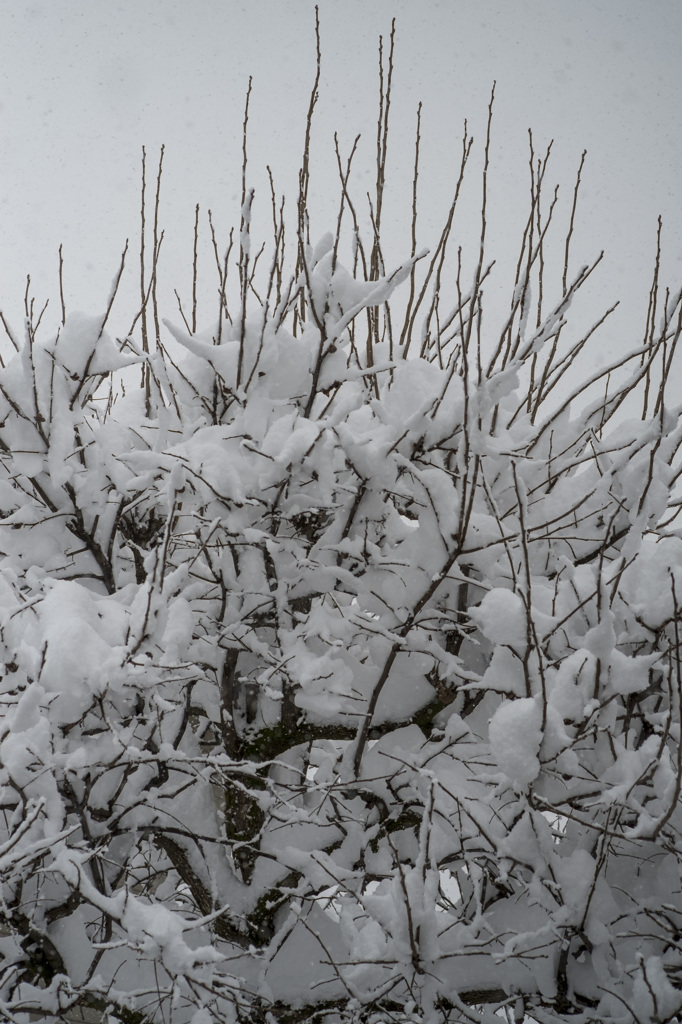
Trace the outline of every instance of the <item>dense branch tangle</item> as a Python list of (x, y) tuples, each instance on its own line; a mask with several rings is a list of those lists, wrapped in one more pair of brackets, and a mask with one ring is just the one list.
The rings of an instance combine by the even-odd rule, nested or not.
[(600, 261), (573, 272), (570, 257), (578, 188), (568, 206), (561, 272), (550, 277), (547, 247), (563, 213), (560, 198), (541, 203), (550, 159), (531, 150), (531, 200), (507, 313), (497, 331), (484, 316), (484, 288), (502, 287), (485, 247), (492, 105), (482, 155), (482, 218), (472, 267), (448, 246), (474, 141), (465, 131), (458, 182), (442, 236), (428, 256), (418, 250), (419, 119), (408, 261), (392, 271), (382, 246), (394, 40), (382, 52), (376, 184), (365, 243), (351, 165), (335, 142), (341, 183), (336, 232), (311, 245), (307, 197), (320, 53), (318, 57), (291, 245), (271, 174), (274, 242), (269, 267), (254, 256), (245, 113), (241, 225), (222, 255), (210, 220), (220, 300), (213, 329), (198, 332), (197, 271), (200, 219), (196, 210), (191, 311), (162, 331), (158, 299), (160, 162), (150, 230), (143, 215), (141, 310), (130, 331), (114, 341), (103, 318), (68, 316), (62, 287), (60, 331), (50, 337), (27, 292), (25, 339), (12, 343), (0, 375), (2, 622), (0, 1014), (9, 1020), (77, 1020), (81, 1011), (113, 1021), (273, 1022), (490, 1021), (498, 1010), (519, 1021), (673, 1021), (682, 1007), (680, 845), (680, 541), (677, 535), (679, 410), (668, 402), (682, 315), (679, 294), (659, 296), (660, 241), (644, 341), (614, 365), (578, 373), (596, 330), (573, 335), (569, 308)]

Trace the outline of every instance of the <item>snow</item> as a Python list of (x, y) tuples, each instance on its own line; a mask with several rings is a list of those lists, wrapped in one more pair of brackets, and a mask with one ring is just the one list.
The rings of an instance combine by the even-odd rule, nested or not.
[(542, 741), (542, 711), (537, 701), (532, 698), (520, 698), (515, 700), (503, 702), (490, 720), (489, 735), (491, 750), (499, 767), (513, 786), (524, 788), (536, 779), (540, 770), (538, 754)]
[(522, 654), (527, 644), (527, 616), (522, 599), (512, 591), (500, 588), (494, 588), (485, 594), (479, 606), (471, 611), (471, 619), (477, 623), (486, 637), (497, 644), (508, 646)]
[[(627, 1022), (618, 1000), (647, 1024), (678, 1012), (680, 892), (679, 611), (682, 557), (675, 492), (682, 408), (612, 426), (593, 394), (581, 413), (578, 392), (558, 414), (552, 396), (535, 411), (526, 389), (540, 381), (552, 338), (571, 359), (568, 296), (547, 291), (544, 318), (528, 307), (514, 316), (498, 366), (487, 366), (488, 322), (473, 292), (438, 346), (402, 358), (399, 325), (380, 307), (412, 270), (412, 258), (378, 281), (347, 269), (333, 234), (304, 249), (306, 273), (275, 256), (272, 277), (245, 287), (257, 232), (248, 191), (231, 319), (196, 333), (170, 326), (146, 363), (151, 387), (140, 388), (139, 344), (102, 331), (103, 318), (70, 315), (58, 334), (27, 342), (0, 367), (0, 893), (4, 910), (2, 998), (15, 1016), (57, 1014), (65, 997), (91, 1006), (106, 996), (158, 1023), (205, 1024), (293, 1013), (319, 1000), (338, 1000), (339, 1019), (368, 1012), (437, 1022), (438, 1007), (479, 1000), (472, 985), (537, 1015), (581, 1015)], [(64, 983), (31, 973), (41, 943), (65, 965)], [(435, 338), (443, 278), (414, 336)], [(481, 352), (465, 361), (460, 337), (480, 311)]]

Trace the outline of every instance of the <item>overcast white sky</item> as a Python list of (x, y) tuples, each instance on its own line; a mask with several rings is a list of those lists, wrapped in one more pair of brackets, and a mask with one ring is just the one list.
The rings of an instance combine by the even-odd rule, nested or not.
[[(137, 245), (140, 155), (143, 143), (153, 164), (162, 142), (166, 144), (163, 221), (166, 232), (166, 267), (172, 284), (187, 292), (194, 204), (213, 208), (221, 231), (238, 219), (241, 120), (248, 75), (254, 79), (251, 113), (251, 180), (264, 204), (269, 202), (264, 167), (270, 162), (280, 190), (294, 189), (314, 64), (314, 3), (304, 0), (2, 0), (0, 24), (0, 306), (17, 324), (27, 272), (32, 274), (37, 300), (56, 295), (58, 246), (65, 244), (67, 305), (95, 313), (103, 307), (125, 238)], [(359, 195), (369, 186), (377, 96), (376, 41), (397, 21), (392, 143), (396, 203), (405, 210), (404, 233), (396, 232), (396, 262), (409, 253), (409, 186), (416, 104), (423, 100), (423, 245), (432, 244), (453, 187), (464, 117), (480, 143), (491, 85), (497, 79), (491, 198), (498, 239), (511, 233), (525, 211), (527, 180), (527, 128), (533, 127), (538, 150), (555, 138), (552, 180), (561, 181), (567, 202), (583, 147), (588, 150), (576, 256), (581, 262), (606, 247), (608, 260), (599, 282), (607, 301), (621, 294), (637, 313), (631, 341), (641, 337), (658, 214), (664, 217), (666, 268), (671, 285), (682, 282), (682, 73), (681, 68), (682, 2), (669, 0), (320, 0), (323, 68), (315, 147), (313, 234), (334, 228), (337, 207), (334, 183), (329, 183), (334, 128), (346, 150), (357, 132), (363, 133), (356, 183)]]

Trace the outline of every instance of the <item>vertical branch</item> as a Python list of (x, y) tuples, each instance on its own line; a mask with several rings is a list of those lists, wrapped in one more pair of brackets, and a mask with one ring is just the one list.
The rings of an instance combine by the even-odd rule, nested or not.
[[(661, 249), (662, 219), (659, 215), (657, 227), (656, 253), (652, 283), (650, 291), (644, 339), (644, 345), (651, 350), (654, 344), (655, 324), (657, 310)], [(651, 384), (651, 360), (647, 351), (642, 354), (642, 363), (647, 362), (643, 400), (641, 420), (646, 420), (648, 413), (650, 388)]]
[(248, 157), (247, 152), (248, 130), (249, 107), (253, 81), (252, 76), (250, 76), (248, 81), (243, 122), (242, 143), (241, 195), (241, 202), (242, 216), (241, 225), (243, 228), (244, 218), (243, 210), (246, 202), (247, 186), (247, 169)]
[[(528, 253), (531, 263), (537, 254), (538, 265), (537, 274), (537, 285), (538, 289), (535, 328), (539, 329), (542, 323), (542, 316), (545, 262), (544, 255), (544, 241), (547, 228), (551, 218), (554, 204), (551, 204), (546, 226), (542, 225), (542, 190), (545, 174), (553, 144), (552, 139), (549, 144), (543, 162), (538, 157), (537, 166), (536, 191), (536, 217), (538, 241), (535, 253)], [(541, 394), (539, 394), (534, 409), (533, 404), (533, 398), (536, 388), (535, 380), (538, 363), (540, 357), (538, 352), (533, 352), (531, 360), (527, 407), (528, 412), (533, 414), (540, 402)], [(560, 328), (553, 341), (553, 347), (545, 364), (543, 376), (549, 371), (558, 343)], [(528, 273), (531, 273), (529, 264)]]
[(59, 252), (59, 287), (62, 317), (62, 325), (65, 325), (66, 321), (66, 314), (64, 294), (63, 275), (63, 255), (62, 246), (60, 243), (58, 254)]
[(223, 315), (231, 325), (232, 319), (229, 311), (226, 294), (229, 260), (233, 245), (234, 227), (230, 231), (228, 245), (223, 260), (219, 255), (216, 232), (213, 222), (211, 210), (208, 210), (208, 216), (211, 238), (219, 284), (218, 294), (219, 298), (218, 327), (216, 336), (213, 340), (215, 344), (220, 344), (222, 340), (222, 331)]
[[(321, 53), (319, 8), (316, 4), (315, 11), (316, 66), (315, 78), (311, 92), (307, 115), (302, 162), (299, 174), (298, 219), (298, 252), (295, 275), (297, 282), (306, 269), (306, 245), (309, 245), (309, 228), (307, 206), (310, 171), (310, 142), (314, 110), (317, 102), (321, 70)], [(306, 306), (305, 293), (301, 290), (299, 303), (294, 312), (294, 316), (292, 333), (296, 338), (298, 327), (306, 321)]]
[[(542, 187), (554, 140), (550, 140), (542, 164), (538, 158), (537, 177), (537, 222), (538, 244), (537, 248), (538, 254), (538, 296), (537, 305), (536, 328), (539, 328), (542, 322), (542, 314), (544, 283), (544, 269), (545, 265), (544, 254), (544, 242), (547, 225), (543, 228), (541, 207), (542, 193)], [(549, 210), (547, 224), (551, 218), (554, 203)]]
[(377, 142), (376, 175), (374, 214), (374, 240), (370, 260), (370, 280), (378, 280), (383, 270), (383, 261), (381, 253), (380, 234), (383, 202), (386, 174), (386, 167), (391, 89), (394, 61), (395, 27), (395, 19), (393, 19), (390, 36), (390, 45), (386, 77), (384, 76), (383, 57), (383, 37), (379, 42), (379, 114), (377, 126)]
[[(370, 257), (369, 280), (377, 282), (384, 271), (384, 263), (381, 242), (381, 224), (385, 184), (391, 89), (394, 61), (395, 31), (395, 18), (391, 27), (388, 66), (385, 73), (383, 61), (383, 36), (379, 40), (379, 114), (377, 124), (375, 201), (370, 203), (370, 211), (373, 233), (373, 242)], [(368, 329), (366, 352), (367, 367), (374, 365), (373, 349), (380, 339), (379, 324), (380, 314), (378, 306), (367, 309)], [(375, 393), (378, 397), (376, 377), (373, 377)], [(388, 317), (388, 309), (383, 316)]]
[(239, 266), (241, 308), (238, 363), (237, 370), (236, 387), (240, 388), (243, 371), (246, 337), (247, 298), (249, 285), (250, 259), (250, 232), (251, 210), (254, 194), (254, 189), (247, 191), (247, 142), (249, 107), (252, 88), (252, 80), (250, 76), (247, 91), (243, 124), (242, 175)]
[(270, 184), (273, 224), (273, 235), (275, 246), (273, 257), (273, 263), (275, 278), (275, 309), (280, 306), (282, 295), (282, 286), (284, 267), (284, 252), (285, 236), (284, 209), (285, 201), (283, 196), (280, 208), (278, 213), (275, 188), (272, 170), (268, 164), (267, 169)]
[(537, 216), (537, 209), (540, 199), (539, 185), (536, 179), (535, 168), (535, 155), (532, 130), (528, 130), (529, 141), (530, 199), (529, 227), (525, 255), (525, 267), (522, 272), (521, 281), (523, 282), (519, 306), (519, 317), (516, 330), (516, 338), (509, 351), (509, 357), (514, 359), (522, 342), (530, 312), (531, 294), (531, 273), (533, 262), (535, 231)]
[(160, 247), (163, 235), (159, 236), (159, 213), (160, 193), (163, 161), (165, 149), (165, 145), (161, 145), (156, 186), (153, 229), (153, 262), (151, 287), (152, 307), (155, 331), (156, 350), (160, 347), (160, 332), (157, 297), (157, 271)]
[[(140, 303), (142, 346), (143, 353), (149, 355), (149, 347), (147, 317), (146, 256), (145, 248), (146, 218), (146, 150), (143, 145), (142, 150), (141, 195), (140, 265)], [(142, 384), (145, 396), (145, 408), (147, 419), (151, 418), (151, 387), (149, 362), (145, 361), (142, 365)]]
[(487, 185), (490, 157), (490, 145), (492, 118), (496, 83), (493, 83), (488, 109), (488, 113), (482, 182), (481, 221), (481, 228), (479, 244), (479, 257), (476, 268), (471, 298), (470, 313), (465, 333), (462, 339), (462, 353), (468, 352), (474, 320), (474, 313), (479, 297), (479, 292), (483, 271), (486, 238), (487, 216)]
[[(421, 136), (421, 117), (422, 103), (419, 102), (417, 110), (417, 119), (415, 143), (415, 153), (412, 190), (411, 255), (413, 259), (416, 253), (417, 237), (417, 205), (418, 191), (419, 159)], [(416, 262), (411, 266), (410, 279), (410, 290), (399, 342), (401, 348), (410, 343), (411, 339), (409, 331), (411, 313), (414, 300), (416, 285)]]
[(278, 223), (274, 188), (271, 177), (273, 208), (274, 242), (273, 254), (268, 277), (267, 291), (261, 314), (261, 325), (257, 347), (252, 361), (248, 378), (244, 386), (244, 390), (248, 391), (259, 365), (263, 350), (267, 328), (272, 323), (271, 309), (272, 305), (273, 289), (275, 293), (275, 309), (279, 306), (281, 299), (281, 288), (283, 268), (284, 228), (284, 200), (283, 198)]
[(192, 310), (191, 333), (195, 335), (197, 327), (197, 281), (198, 259), (199, 212), (200, 212), (199, 204), (196, 203), (193, 242), (193, 271), (192, 294)]
[(568, 275), (570, 246), (574, 230), (575, 216), (577, 208), (579, 190), (581, 182), (582, 171), (584, 166), (587, 151), (583, 150), (575, 184), (568, 232), (566, 237), (563, 274), (562, 281), (562, 294), (566, 296), (568, 289)]

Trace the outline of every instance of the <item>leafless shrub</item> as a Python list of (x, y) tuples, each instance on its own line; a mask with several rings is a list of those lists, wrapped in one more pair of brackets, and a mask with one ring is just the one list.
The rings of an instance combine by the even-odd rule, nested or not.
[(492, 104), (483, 149), (481, 224), (472, 277), (451, 245), (453, 221), (474, 143), (466, 130), (454, 196), (441, 236), (428, 254), (418, 248), (420, 119), (417, 123), (410, 256), (394, 268), (381, 244), (395, 34), (383, 48), (371, 238), (363, 237), (349, 154), (336, 143), (340, 190), (335, 232), (315, 244), (307, 218), (311, 144), (321, 56), (318, 26), (317, 58), (292, 236), (270, 174), (273, 236), (268, 249), (254, 242), (247, 168), (247, 96), (240, 223), (224, 250), (210, 222), (217, 275), (215, 326), (200, 332), (196, 268), (202, 223), (196, 207), (190, 310), (176, 292), (182, 326), (162, 322), (158, 306), (162, 152), (152, 201), (143, 157), (140, 312), (127, 334), (107, 334), (116, 288), (102, 319), (67, 314), (60, 266), (61, 325), (48, 336), (28, 288), (23, 339), (2, 319), (9, 342), (0, 374), (0, 572), (2, 665), (0, 1015), (7, 1020), (339, 1023), (559, 1020), (673, 1022), (682, 1007), (680, 654), (679, 408), (673, 389), (682, 302), (659, 284), (660, 238), (644, 340), (612, 365), (593, 370), (587, 356), (610, 309), (583, 335), (571, 331), (570, 308), (602, 259), (575, 270), (570, 257), (582, 163), (566, 218), (563, 267), (549, 275), (545, 247), (561, 216), (558, 192), (546, 199), (549, 154), (531, 154), (530, 206), (505, 320), (495, 331), (484, 317), (484, 291), (499, 287), (485, 247)]

